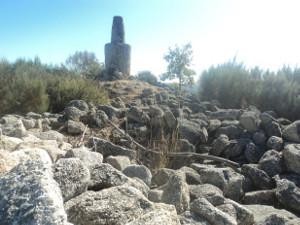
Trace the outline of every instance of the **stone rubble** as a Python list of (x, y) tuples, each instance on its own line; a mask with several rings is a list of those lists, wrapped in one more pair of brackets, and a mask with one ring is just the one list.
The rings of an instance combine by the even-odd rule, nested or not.
[[(45, 113), (41, 114), (29, 113), (23, 116), (15, 115), (6, 115), (0, 118), (0, 224), (177, 224), (299, 224), (300, 206), (300, 142), (298, 130), (299, 123), (277, 118), (271, 111), (262, 113), (253, 107), (246, 109), (225, 109), (217, 102), (200, 102), (192, 96), (179, 97), (166, 87), (147, 86), (136, 95), (127, 99), (125, 93), (129, 94), (128, 87), (117, 82), (109, 85), (124, 93), (115, 98), (114, 104), (96, 107), (81, 100), (75, 100), (69, 103), (62, 114)], [(132, 142), (130, 138), (114, 128), (108, 120), (112, 121), (119, 129), (127, 132), (134, 140), (148, 148), (151, 141), (169, 141), (168, 146), (175, 152), (192, 154), (187, 158), (183, 156), (171, 158), (168, 168), (152, 167), (161, 160), (161, 156), (151, 153)], [(235, 170), (219, 162), (197, 158), (194, 153), (221, 157), (238, 163), (240, 167)], [(138, 87), (144, 86), (133, 80), (132, 84)]]

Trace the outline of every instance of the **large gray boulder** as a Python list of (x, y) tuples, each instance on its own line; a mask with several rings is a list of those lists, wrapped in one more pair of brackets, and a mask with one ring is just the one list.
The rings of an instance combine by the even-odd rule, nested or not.
[[(251, 211), (253, 213), (254, 217), (254, 224), (265, 225), (281, 224), (285, 224), (294, 225), (299, 224), (299, 219), (297, 216), (290, 212), (286, 210), (282, 209), (277, 209), (272, 206), (262, 205), (253, 204), (251, 205), (244, 205), (244, 207)], [(287, 223), (267, 223), (268, 219), (275, 215), (279, 215), (277, 216), (283, 217), (289, 222)], [(298, 224), (297, 222), (298, 219)]]
[(248, 205), (252, 204), (271, 205), (277, 205), (278, 203), (275, 193), (276, 190), (274, 189), (270, 190), (265, 190), (253, 191), (245, 193), (245, 195), (243, 199), (243, 204), (247, 204)]
[(65, 108), (74, 107), (82, 111), (87, 112), (89, 109), (89, 107), (87, 103), (82, 100), (73, 100), (68, 103), (67, 104)]
[(61, 189), (64, 202), (79, 195), (87, 190), (90, 179), (90, 173), (87, 167), (77, 158), (63, 158), (61, 159), (60, 159), (54, 164), (53, 169), (53, 177), (59, 185), (60, 189)]
[(282, 159), (280, 155), (277, 151), (273, 150), (268, 150), (270, 151), (265, 152), (263, 156), (261, 158), (258, 164), (258, 169), (260, 169), (264, 171), (268, 174), (269, 177), (272, 177), (283, 172), (283, 166)]
[(187, 211), (180, 215), (180, 221), (181, 225), (211, 225), (211, 223), (205, 218), (195, 213), (188, 211)]
[(241, 112), (240, 110), (230, 109), (220, 109), (220, 110), (213, 112), (210, 115), (210, 119), (217, 119), (222, 121), (225, 120), (238, 120), (241, 114)]
[(187, 184), (191, 185), (196, 184), (200, 184), (202, 183), (200, 175), (193, 169), (189, 167), (183, 166), (185, 167), (181, 167), (179, 170), (184, 172), (186, 177), (186, 180)]
[(283, 180), (277, 180), (276, 183), (277, 187), (276, 188), (276, 196), (279, 202), (284, 206), (289, 209), (295, 210), (296, 212), (300, 213), (300, 189), (292, 182), (285, 179), (281, 179)]
[(9, 136), (12, 137), (22, 138), (26, 133), (26, 129), (23, 124), (21, 120), (19, 119), (10, 119), (6, 120), (2, 118), (2, 121), (3, 119), (5, 123), (2, 125), (1, 126), (2, 131), (3, 135)]
[(225, 134), (221, 134), (218, 138), (214, 140), (212, 144), (211, 153), (216, 156), (222, 155), (221, 154), (225, 148), (229, 143), (229, 139)]
[(63, 200), (59, 186), (52, 177), (52, 172), (50, 164), (44, 164), (40, 161), (28, 161), (18, 165), (0, 178), (0, 220), (2, 225), (19, 224), (68, 224), (67, 220), (67, 216), (64, 210)]
[(274, 183), (267, 174), (267, 173), (262, 170), (258, 169), (256, 164), (244, 164), (242, 167), (242, 174), (243, 174), (250, 177), (254, 185), (257, 189), (264, 190), (271, 189), (275, 187), (275, 185)]
[(125, 175), (131, 178), (136, 177), (144, 181), (149, 187), (151, 186), (151, 182), (152, 176), (151, 172), (146, 166), (140, 165), (129, 165), (122, 171)]
[(67, 125), (66, 123), (68, 133), (71, 134), (78, 135), (84, 133), (85, 129), (86, 129), (85, 125), (81, 122), (70, 120), (68, 120)]
[(245, 158), (246, 158), (249, 163), (258, 163), (261, 158), (265, 152), (265, 150), (261, 148), (256, 145), (251, 141), (246, 146), (244, 153)]
[(266, 131), (269, 136), (269, 137), (274, 136), (281, 137), (282, 135), (282, 131), (279, 123), (277, 122), (272, 122), (268, 124), (265, 128)]
[(241, 156), (244, 152), (246, 148), (246, 147), (251, 141), (251, 139), (245, 138), (240, 138), (242, 139), (233, 140), (229, 141), (222, 153), (223, 154), (227, 157), (226, 158), (232, 159), (236, 157)]
[(215, 186), (210, 184), (201, 184), (199, 185), (189, 185), (190, 196), (191, 200), (192, 201), (198, 198), (204, 198), (210, 202), (211, 204), (215, 206), (223, 204), (225, 199), (223, 195), (223, 194), (222, 190)]
[(228, 125), (230, 126), (221, 127), (216, 130), (215, 134), (215, 138), (221, 137), (219, 136), (223, 134), (225, 135), (231, 140), (240, 138), (243, 131), (242, 127), (239, 125)]
[(227, 168), (207, 168), (197, 171), (200, 175), (202, 182), (205, 183), (211, 184), (216, 186), (222, 190), (225, 197), (238, 201), (243, 195), (243, 186), (244, 176), (240, 174), (235, 172), (231, 169)]
[[(66, 202), (65, 207), (66, 213), (67, 211), (69, 221), (75, 224), (81, 224), (83, 225), (88, 224), (92, 225), (105, 224), (170, 224), (179, 225), (179, 219), (176, 214), (175, 208), (172, 206), (167, 206), (162, 203), (158, 204), (150, 202), (141, 192), (134, 188), (126, 186), (119, 186), (102, 190), (98, 192), (88, 191)], [(151, 217), (154, 221), (152, 222)]]
[(287, 171), (292, 172), (299, 174), (300, 174), (300, 144), (288, 144), (284, 147), (283, 156), (283, 157)]
[(178, 214), (182, 214), (184, 211), (189, 210), (190, 204), (190, 197), (189, 188), (186, 182), (185, 176), (184, 172), (178, 170), (175, 174), (171, 175), (169, 179), (166, 184), (162, 187), (163, 190), (162, 199), (161, 199), (163, 203), (170, 204), (174, 205)]
[(66, 107), (64, 111), (64, 115), (67, 120), (79, 121), (81, 117), (85, 116), (87, 113), (87, 111), (82, 110), (74, 106), (68, 106), (70, 107)]
[(48, 130), (50, 131), (43, 132), (37, 137), (40, 138), (42, 140), (56, 140), (57, 142), (61, 142), (63, 139), (64, 137), (65, 136), (57, 131), (53, 130)]
[(150, 123), (150, 119), (148, 115), (143, 111), (139, 108), (134, 106), (130, 108), (126, 115), (129, 122), (130, 121), (137, 122), (137, 123), (146, 124), (146, 125)]
[(255, 132), (259, 130), (259, 113), (260, 112), (252, 110), (254, 111), (246, 111), (240, 116), (240, 120), (239, 120), (242, 125), (247, 131), (251, 132)]
[(5, 173), (12, 169), (14, 167), (19, 163), (16, 159), (12, 157), (8, 151), (0, 149), (0, 176)]
[(177, 173), (175, 172), (177, 171), (170, 169), (166, 168), (162, 168), (160, 169), (159, 169), (153, 174), (152, 179), (152, 184), (154, 185), (161, 186), (167, 183), (171, 176), (172, 176)]
[(27, 149), (22, 149), (15, 151), (9, 154), (13, 157), (13, 158), (19, 162), (25, 162), (31, 160), (37, 160), (41, 161), (45, 164), (52, 164), (52, 161), (48, 153), (44, 149), (34, 148), (29, 148)]
[(121, 171), (125, 169), (125, 168), (131, 164), (130, 159), (126, 156), (110, 156), (106, 158), (106, 163), (110, 164), (111, 165), (117, 169)]
[(103, 162), (103, 155), (97, 152), (93, 152), (89, 150), (85, 147), (79, 147), (81, 148), (76, 148), (68, 150), (65, 155), (65, 158), (79, 158), (83, 163), (83, 164), (91, 170), (94, 166), (99, 165)]
[[(229, 206), (229, 214), (231, 210), (233, 207), (235, 214), (233, 218), (235, 218), (238, 224), (239, 225), (252, 225), (254, 221), (254, 218), (253, 213), (242, 205), (236, 202), (229, 199), (226, 199), (224, 203), (223, 206)], [(218, 208), (223, 205), (220, 205), (221, 206), (216, 207)], [(223, 207), (222, 211), (224, 209)], [(223, 211), (226, 212), (226, 210)]]
[(111, 155), (116, 156), (120, 155), (129, 157), (131, 160), (135, 158), (136, 154), (137, 153), (133, 150), (123, 147), (116, 145), (110, 142), (100, 138), (90, 138), (89, 140), (89, 144), (90, 146), (94, 146), (94, 142), (96, 146), (96, 151), (100, 153), (105, 157), (107, 157)]
[(178, 131), (180, 139), (185, 139), (189, 141), (190, 143), (195, 145), (196, 144), (200, 142), (201, 143), (206, 143), (208, 140), (208, 134), (205, 127), (201, 127), (199, 124), (195, 123), (192, 122), (185, 119), (181, 119), (179, 122)]
[(298, 120), (289, 125), (284, 128), (282, 134), (283, 138), (287, 141), (293, 142), (300, 143), (300, 120)]
[(191, 212), (192, 212), (201, 216), (208, 220), (212, 225), (237, 225), (237, 221), (226, 213), (220, 210), (215, 207), (208, 201), (204, 198), (198, 198), (191, 203)]

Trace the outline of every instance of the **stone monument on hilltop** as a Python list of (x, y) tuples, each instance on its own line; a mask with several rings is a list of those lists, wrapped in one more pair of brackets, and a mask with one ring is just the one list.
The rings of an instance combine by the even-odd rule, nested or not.
[(105, 65), (108, 75), (114, 71), (114, 74), (117, 70), (122, 73), (123, 75), (128, 76), (130, 75), (131, 53), (131, 46), (125, 43), (125, 32), (123, 18), (119, 16), (115, 16), (113, 20), (113, 23), (111, 37), (111, 43), (106, 44), (105, 47)]

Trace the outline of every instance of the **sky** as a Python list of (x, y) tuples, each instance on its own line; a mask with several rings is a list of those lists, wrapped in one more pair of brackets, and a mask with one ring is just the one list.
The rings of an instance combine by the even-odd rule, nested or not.
[(157, 75), (166, 72), (167, 64), (163, 58), (168, 52), (169, 47), (174, 48), (176, 43), (179, 47), (191, 42), (193, 53), (193, 68), (198, 75), (213, 66), (227, 62), (236, 56), (238, 62), (243, 62), (249, 68), (258, 66), (266, 70), (276, 71), (286, 65), (293, 68), (298, 66), (300, 59), (300, 33), (299, 29), (300, 15), (300, 1), (296, 0), (0, 0), (0, 59), (4, 58), (12, 62), (19, 58), (33, 59), (37, 55), (43, 63), (52, 64), (64, 63), (68, 56), (73, 54), (77, 51), (87, 51), (95, 53), (100, 62), (104, 62), (104, 45), (110, 42), (113, 17), (118, 15), (123, 17), (125, 26), (125, 35), (126, 43), (131, 45), (131, 72), (133, 76), (139, 71), (148, 70)]

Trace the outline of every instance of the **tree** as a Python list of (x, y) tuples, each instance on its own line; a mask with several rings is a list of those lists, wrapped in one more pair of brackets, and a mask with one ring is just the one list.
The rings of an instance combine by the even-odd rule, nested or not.
[(180, 48), (176, 45), (174, 49), (169, 48), (169, 50), (168, 54), (164, 56), (164, 58), (168, 63), (167, 72), (163, 74), (160, 76), (161, 80), (165, 80), (167, 79), (172, 80), (176, 78), (180, 79), (179, 80), (179, 89), (181, 92), (181, 87), (186, 84), (191, 85), (194, 83), (193, 75), (196, 75), (195, 71), (189, 68), (193, 59), (192, 55), (193, 53), (190, 43), (189, 43)]
[(104, 64), (99, 62), (94, 53), (86, 51), (80, 52), (77, 51), (74, 55), (70, 55), (66, 61), (66, 66), (69, 71), (78, 76), (92, 78), (101, 73), (104, 68)]

